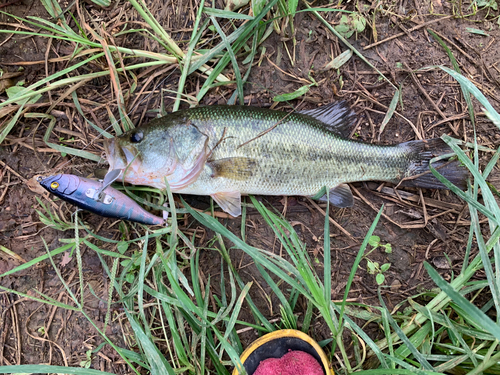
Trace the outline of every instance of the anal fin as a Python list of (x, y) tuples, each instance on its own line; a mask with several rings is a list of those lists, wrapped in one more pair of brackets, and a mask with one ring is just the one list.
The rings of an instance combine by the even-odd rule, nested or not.
[[(354, 201), (352, 193), (350, 187), (346, 184), (340, 184), (334, 188), (329, 191), (328, 197), (331, 204), (337, 207), (343, 208), (347, 207), (351, 207), (354, 205)], [(327, 196), (326, 194), (318, 200), (322, 201), (327, 201)]]
[(241, 192), (224, 192), (212, 194), (211, 196), (220, 207), (220, 208), (234, 217), (241, 215)]

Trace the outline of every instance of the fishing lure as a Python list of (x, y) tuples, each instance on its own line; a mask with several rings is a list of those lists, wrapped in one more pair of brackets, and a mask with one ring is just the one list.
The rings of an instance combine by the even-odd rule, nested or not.
[(154, 215), (145, 210), (137, 203), (129, 197), (116, 189), (109, 186), (117, 177), (113, 175), (107, 175), (103, 181), (97, 181), (69, 174), (60, 174), (44, 178), (40, 176), (37, 180), (46, 190), (60, 198), (80, 208), (102, 216), (118, 219), (123, 219), (149, 225), (166, 225), (166, 219)]

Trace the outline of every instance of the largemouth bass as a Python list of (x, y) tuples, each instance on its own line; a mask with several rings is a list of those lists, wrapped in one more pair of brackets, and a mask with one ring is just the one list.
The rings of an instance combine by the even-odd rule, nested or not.
[[(412, 141), (390, 146), (374, 145), (347, 139), (348, 132), (355, 119), (354, 112), (343, 102), (337, 102), (317, 109), (294, 113), (244, 106), (209, 106), (182, 110), (155, 120), (104, 143), (111, 171), (122, 170), (121, 178), (127, 183), (165, 188), (165, 178), (173, 192), (185, 194), (210, 195), (223, 210), (236, 217), (241, 214), (241, 195), (288, 195), (315, 196), (326, 186), (329, 190), (329, 201), (339, 207), (353, 206), (353, 197), (347, 182), (375, 180), (397, 183), (403, 179), (429, 172), (428, 163), (431, 158), (451, 151), (445, 143), (439, 139), (424, 141)], [(457, 185), (463, 185), (467, 174), (456, 162), (447, 165), (442, 162), (433, 166), (442, 166), (440, 173)], [(445, 188), (432, 174), (427, 173), (408, 182), (415, 186), (434, 188)]]

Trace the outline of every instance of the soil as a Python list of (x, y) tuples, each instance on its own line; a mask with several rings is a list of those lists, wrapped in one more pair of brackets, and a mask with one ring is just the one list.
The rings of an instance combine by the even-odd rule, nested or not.
[[(369, 19), (376, 24), (348, 39), (358, 51), (394, 83), (402, 87), (402, 104), (380, 135), (380, 127), (394, 94), (393, 88), (357, 56), (337, 70), (325, 69), (326, 65), (347, 48), (310, 13), (298, 13), (295, 19), (296, 47), (287, 35), (272, 34), (264, 41), (265, 53), (260, 63), (253, 66), (245, 90), (245, 104), (291, 110), (290, 104), (275, 104), (272, 97), (299, 89), (311, 74), (317, 83), (306, 95), (291, 103), (296, 109), (308, 109), (340, 99), (347, 100), (359, 116), (351, 137), (370, 143), (392, 144), (417, 139), (416, 130), (426, 139), (448, 134), (463, 140), (473, 141), (473, 130), (458, 83), (440, 69), (416, 70), (433, 65), (451, 66), (449, 57), (432, 35), (432, 29), (450, 47), (463, 74), (474, 82), (498, 111), (500, 94), (500, 33), (494, 9), (482, 10), (466, 18), (451, 16), (470, 12), (465, 3), (460, 11), (450, 3), (434, 0), (425, 5), (414, 2), (381, 3), (374, 18), (372, 7)], [(348, 276), (362, 241), (382, 205), (385, 213), (375, 231), (382, 244), (392, 244), (392, 254), (379, 247), (369, 255), (370, 261), (390, 264), (381, 293), (388, 308), (392, 310), (407, 298), (435, 287), (423, 267), (424, 261), (431, 262), (448, 281), (461, 270), (470, 223), (466, 204), (449, 192), (398, 187), (397, 194), (390, 184), (370, 183), (353, 183), (355, 207), (347, 209), (332, 208), (330, 214), (333, 279), (332, 300), (342, 299)], [(22, 116), (0, 148), (0, 244), (14, 253), (15, 258), (0, 250), (0, 274), (53, 250), (75, 235), (73, 231), (60, 231), (44, 226), (37, 211), (44, 211), (37, 198), (65, 221), (70, 223), (75, 209), (64, 202), (52, 200), (32, 179), (38, 174), (71, 173), (86, 177), (106, 166), (51, 150), (42, 139), (49, 122)], [(43, 304), (10, 292), (1, 292), (0, 297), (0, 365), (38, 363), (77, 366), (86, 359), (86, 351), (102, 343), (100, 336), (81, 314)], [(0, 68), (15, 75), (11, 83), (23, 80), (27, 86), (65, 67), (65, 62), (42, 61), (71, 54), (74, 47), (62, 41), (0, 33)], [(71, 305), (59, 277), (71, 285), (77, 275), (76, 259), (61, 253), (53, 259), (60, 276), (48, 260), (0, 279), (1, 286), (32, 296), (39, 292)], [(324, 214), (317, 208), (326, 206), (301, 197), (258, 197), (268, 205), (283, 213), (304, 242), (318, 272), (322, 272)], [(45, 112), (53, 102), (62, 99), (50, 112), (57, 119), (56, 130), (51, 136), (52, 142), (73, 137), (70, 146), (101, 155), (103, 142), (78, 112), (71, 97), (65, 97), (63, 88), (44, 96), (29, 112)], [(139, 75), (137, 91), (127, 100), (127, 109), (134, 124), (145, 123), (157, 114), (145, 110), (159, 109), (162, 95), (159, 89), (175, 90), (181, 72), (173, 66), (147, 82), (149, 74)], [(86, 311), (103, 329), (109, 281), (97, 254), (89, 248), (82, 247)], [(117, 119), (118, 111), (109, 77), (92, 80), (76, 91), (86, 117), (111, 132), (110, 111)], [(232, 249), (230, 255), (244, 282), (255, 282), (249, 294), (261, 312), (272, 320), (280, 317), (279, 301), (270, 289), (259, 285), (262, 278), (249, 257), (241, 251)], [(150, 10), (184, 49), (191, 33), (192, 17), (197, 12), (187, 3), (146, 1)], [(107, 10), (88, 2), (78, 4), (90, 26), (117, 24), (128, 15), (130, 21), (141, 19), (129, 5), (119, 2)], [(248, 209), (245, 240), (251, 245), (285, 256), (272, 231), (255, 209)], [(379, 306), (375, 276), (367, 272), (367, 261), (361, 261), (348, 300)], [(478, 143), (493, 150), (500, 146), (500, 133), (475, 103)], [(221, 256), (216, 250), (200, 250), (200, 276), (219, 286)], [(107, 344), (91, 362), (91, 368), (122, 374), (130, 371)], [(101, 236), (117, 239), (122, 235), (116, 222), (87, 213), (79, 213)], [(1, 10), (23, 18), (30, 16), (50, 18), (41, 3), (22, 0)], [(133, 33), (112, 39), (116, 45), (164, 52), (156, 42)], [(117, 310), (105, 333), (120, 347), (127, 347), (124, 316)], [(200, 105), (226, 104), (236, 86), (218, 86), (209, 91)], [(319, 318), (311, 324), (310, 334), (319, 342), (332, 336), (327, 327)], [(206, 249), (210, 234), (187, 216), (180, 223), (204, 233), (195, 244)], [(2, 29), (29, 28), (2, 12), (0, 22)], [(188, 79), (185, 92), (196, 93), (204, 78), (194, 72)], [(241, 234), (241, 220), (220, 218), (221, 222), (237, 235)], [(193, 206), (204, 209), (210, 204), (206, 197), (186, 197)], [(244, 348), (256, 338), (256, 331), (244, 331), (240, 336)], [(299, 299), (296, 308), (300, 323), (306, 308), (305, 302)], [(332, 25), (338, 24), (340, 15), (331, 12), (324, 15)], [(164, 105), (170, 111), (173, 100), (170, 94), (163, 92)], [(0, 114), (0, 126), (4, 127), (14, 114)], [(253, 321), (249, 310), (246, 306), (238, 318)], [(489, 182), (499, 185), (497, 166)], [(375, 338), (379, 333), (378, 328), (370, 326), (367, 332)], [(107, 64), (100, 59), (91, 69), (100, 70)], [(153, 93), (145, 96), (135, 95), (143, 88)], [(469, 32), (468, 28), (481, 29), (486, 35)], [(484, 153), (480, 162), (485, 163), (492, 154)], [(0, 101), (6, 100), (6, 94), (0, 89)], [(373, 47), (375, 31), (380, 43)], [(429, 25), (415, 30), (411, 29), (425, 23)], [(221, 295), (215, 286), (213, 293)]]

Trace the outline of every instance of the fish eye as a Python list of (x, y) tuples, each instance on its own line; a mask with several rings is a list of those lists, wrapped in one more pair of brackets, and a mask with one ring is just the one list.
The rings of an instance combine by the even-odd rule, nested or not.
[(51, 189), (55, 189), (54, 190), (58, 188), (59, 187), (59, 183), (57, 182), (52, 182), (50, 185)]
[(141, 131), (137, 131), (131, 135), (130, 140), (132, 143), (136, 143), (140, 142), (143, 138), (143, 132)]

